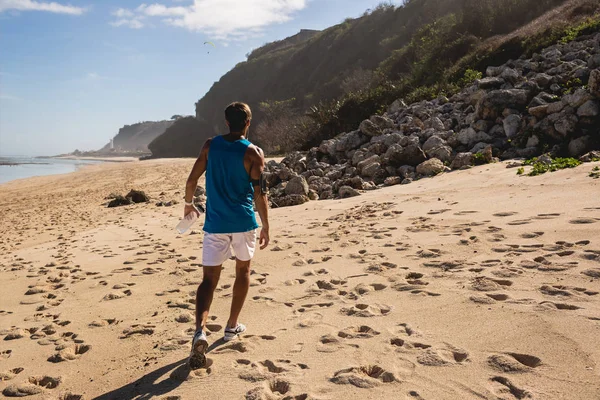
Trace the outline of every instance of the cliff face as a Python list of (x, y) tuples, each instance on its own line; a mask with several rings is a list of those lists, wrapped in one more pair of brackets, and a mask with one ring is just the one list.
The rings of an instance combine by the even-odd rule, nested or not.
[(197, 157), (204, 142), (208, 138), (213, 136), (210, 126), (201, 122), (193, 117), (183, 117), (176, 121), (161, 135), (155, 138), (147, 147), (151, 150), (153, 158), (192, 157)]
[[(148, 145), (157, 137), (164, 133), (175, 121), (165, 121), (154, 122), (150, 121), (130, 125), (126, 125), (120, 129), (118, 133), (113, 140), (114, 150), (121, 152), (139, 152), (148, 151)], [(101, 151), (108, 151), (111, 147), (109, 142)]]

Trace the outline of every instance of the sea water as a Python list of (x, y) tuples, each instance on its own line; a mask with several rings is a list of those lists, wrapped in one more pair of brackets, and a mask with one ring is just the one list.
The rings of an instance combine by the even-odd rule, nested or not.
[[(77, 160), (63, 159), (43, 158), (21, 157), (8, 157), (0, 156), (0, 184), (15, 180), (38, 176), (70, 173), (75, 171), (82, 166), (99, 163), (103, 161), (87, 160)], [(13, 165), (4, 165), (6, 164), (15, 164)]]

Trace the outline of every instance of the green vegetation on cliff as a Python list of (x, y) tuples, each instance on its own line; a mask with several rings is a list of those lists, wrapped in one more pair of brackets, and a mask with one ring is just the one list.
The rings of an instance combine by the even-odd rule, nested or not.
[[(195, 130), (169, 129), (149, 146), (156, 157), (195, 155), (204, 139), (225, 131), (222, 111), (228, 103), (238, 100), (248, 102), (255, 111), (251, 139), (272, 153), (310, 147), (338, 134), (356, 129), (362, 120), (374, 114), (381, 113), (397, 98), (403, 98), (407, 103), (452, 94), (481, 75), (488, 66), (501, 64), (562, 40), (568, 40), (598, 29), (597, 13), (600, 7), (596, 0), (408, 0), (400, 7), (385, 3), (356, 19), (349, 19), (322, 32), (306, 31), (287, 39), (269, 44), (252, 52), (249, 57), (222, 77), (196, 105), (197, 124), (186, 124), (187, 128)], [(192, 151), (189, 139), (199, 144)]]

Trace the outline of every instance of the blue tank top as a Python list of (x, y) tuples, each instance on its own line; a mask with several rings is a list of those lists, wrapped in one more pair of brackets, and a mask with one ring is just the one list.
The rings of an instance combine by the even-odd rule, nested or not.
[(244, 164), (244, 158), (247, 148), (251, 143), (245, 139), (241, 139), (234, 142), (229, 142), (222, 136), (217, 136), (210, 142), (206, 175), (206, 186), (207, 198), (204, 231), (208, 233), (219, 234), (239, 233), (254, 230), (258, 227), (253, 205), (254, 190)]

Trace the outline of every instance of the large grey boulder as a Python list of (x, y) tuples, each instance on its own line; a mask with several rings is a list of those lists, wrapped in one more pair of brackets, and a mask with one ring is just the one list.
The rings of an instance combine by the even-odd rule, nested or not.
[(578, 119), (575, 115), (571, 114), (567, 114), (561, 113), (554, 125), (555, 130), (559, 133), (564, 137), (574, 132), (578, 123)]
[(433, 176), (443, 172), (445, 168), (443, 163), (438, 159), (432, 158), (418, 165), (416, 169), (417, 173), (421, 175), (428, 176)]
[(491, 136), (484, 132), (478, 132), (471, 128), (466, 128), (458, 133), (457, 138), (460, 143), (466, 145), (470, 147), (479, 142), (487, 142), (492, 140)]
[(411, 144), (405, 147), (398, 144), (391, 146), (385, 154), (385, 158), (393, 164), (398, 165), (408, 165), (415, 166), (421, 163), (427, 159), (426, 155), (420, 147), (416, 144)]
[(423, 151), (427, 152), (437, 147), (444, 146), (448, 144), (445, 140), (438, 136), (432, 136), (428, 139), (427, 139), (423, 146)]
[(450, 166), (451, 169), (459, 169), (472, 165), (473, 159), (473, 153), (469, 152), (464, 152), (466, 153), (458, 153), (454, 159)]
[(529, 102), (529, 91), (522, 89), (504, 89), (491, 91), (481, 98), (477, 105), (477, 116), (481, 119), (494, 119), (500, 115), (505, 108), (523, 109)]
[(367, 119), (360, 123), (359, 129), (362, 133), (368, 136), (378, 136), (382, 134), (383, 133), (379, 127), (369, 119)]
[(349, 186), (343, 186), (339, 188), (338, 194), (340, 198), (346, 198), (358, 196), (361, 194), (357, 190)]
[(520, 115), (516, 114), (509, 114), (503, 121), (503, 127), (507, 138), (512, 138), (517, 136), (520, 130), (521, 124), (522, 119)]
[(592, 95), (583, 89), (577, 89), (574, 93), (563, 96), (562, 101), (563, 104), (574, 108), (578, 108), (588, 101), (592, 99)]
[(364, 159), (358, 163), (356, 165), (357, 169), (362, 173), (363, 168), (364, 168), (368, 165), (375, 163), (379, 163), (381, 158), (377, 155), (373, 155), (369, 157)]
[(289, 181), (285, 187), (285, 191), (286, 195), (300, 195), (307, 196), (309, 193), (309, 186), (306, 180), (303, 176), (296, 176)]
[(585, 103), (579, 107), (577, 111), (577, 115), (580, 117), (597, 117), (600, 113), (600, 107), (597, 100), (590, 100)]
[(590, 150), (591, 150), (592, 140), (590, 136), (584, 136), (572, 140), (569, 142), (568, 149), (569, 155), (572, 157), (577, 157), (581, 156), (585, 154)]
[(427, 150), (429, 151), (426, 151), (427, 156), (431, 158), (437, 158), (444, 162), (448, 162), (452, 161), (452, 154), (453, 152), (451, 147), (447, 145), (443, 145)]

